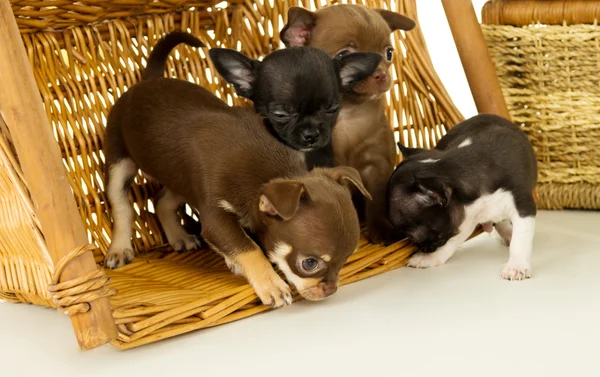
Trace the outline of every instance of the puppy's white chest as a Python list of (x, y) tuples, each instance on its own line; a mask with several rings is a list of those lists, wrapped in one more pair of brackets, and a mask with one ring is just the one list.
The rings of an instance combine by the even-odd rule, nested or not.
[(500, 189), (493, 193), (484, 195), (465, 207), (465, 221), (469, 221), (475, 224), (489, 222), (499, 222), (511, 217), (515, 213), (516, 209), (513, 195), (510, 192)]

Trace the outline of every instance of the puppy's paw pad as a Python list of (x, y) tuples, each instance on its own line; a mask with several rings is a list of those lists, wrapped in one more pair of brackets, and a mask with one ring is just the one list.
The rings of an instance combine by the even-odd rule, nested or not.
[(525, 264), (507, 263), (502, 272), (501, 277), (506, 280), (523, 280), (528, 279), (532, 277), (531, 268)]
[(177, 239), (170, 243), (172, 247), (175, 251), (185, 251), (196, 250), (202, 247), (202, 244), (199, 238), (195, 235), (185, 234)]
[(255, 291), (263, 304), (276, 308), (292, 304), (292, 294), (289, 286), (277, 275), (275, 275), (276, 278), (267, 279), (264, 283), (255, 285), (254, 287)]
[(425, 268), (436, 267), (442, 265), (445, 261), (441, 260), (435, 253), (430, 253), (416, 252), (407, 263), (408, 267), (419, 268)]
[(119, 250), (109, 250), (104, 262), (104, 265), (106, 268), (113, 269), (121, 267), (131, 262), (135, 255), (134, 251), (131, 249), (121, 249)]

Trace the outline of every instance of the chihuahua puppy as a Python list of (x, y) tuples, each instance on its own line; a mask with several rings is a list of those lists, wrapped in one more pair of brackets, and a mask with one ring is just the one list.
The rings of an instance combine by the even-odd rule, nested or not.
[[(156, 207), (156, 213), (170, 244), (175, 248), (190, 250), (199, 247), (198, 239), (185, 231), (177, 214), (178, 209), (187, 202), (198, 211), (202, 228), (202, 237), (214, 250), (222, 255), (232, 271), (245, 276), (263, 303), (277, 307), (291, 303), (292, 299), (289, 286), (280, 277), (269, 262), (275, 263), (301, 295), (310, 300), (321, 300), (337, 291), (339, 273), (349, 255), (357, 248), (360, 235), (359, 222), (351, 200), (350, 184), (368, 196), (357, 171), (350, 167), (324, 168), (307, 171), (302, 153), (289, 148), (276, 140), (265, 128), (261, 118), (250, 109), (229, 106), (204, 88), (186, 81), (159, 77), (167, 54), (181, 36), (162, 39), (151, 54), (143, 80), (132, 87), (117, 100), (108, 117), (105, 144), (107, 190), (114, 221), (112, 240), (105, 263), (108, 268), (116, 268), (128, 263), (134, 256), (131, 240), (133, 211), (127, 195), (127, 190), (138, 169), (163, 185)], [(248, 236), (247, 231), (257, 236), (263, 249)]]
[[(305, 152), (326, 148), (330, 144), (332, 128), (336, 123), (340, 108), (341, 92), (349, 92), (359, 82), (373, 73), (381, 59), (381, 55), (370, 53), (349, 54), (339, 59), (333, 59), (319, 49), (303, 47), (274, 51), (261, 61), (251, 59), (240, 53), (230, 49), (214, 48), (209, 51), (209, 55), (220, 75), (233, 86), (237, 94), (252, 101), (255, 109), (264, 119), (266, 126), (275, 137), (283, 143), (294, 149)], [(332, 157), (318, 164), (322, 166), (333, 166)], [(309, 168), (317, 163), (308, 161)]]
[[(415, 25), (414, 21), (397, 13), (380, 9), (372, 9), (358, 5), (335, 5), (313, 12), (297, 7), (291, 7), (288, 12), (288, 22), (279, 34), (286, 46), (311, 46), (324, 50), (329, 56), (341, 59), (354, 53), (367, 52), (378, 54), (382, 58), (377, 68), (373, 73), (344, 93), (340, 114), (333, 132), (331, 145), (335, 165), (347, 165), (356, 168), (360, 173), (364, 183), (373, 198), (371, 202), (357, 204), (360, 213), (365, 212), (367, 227), (367, 237), (373, 242), (390, 243), (394, 241), (392, 227), (386, 217), (385, 200), (386, 185), (395, 165), (396, 150), (393, 133), (385, 114), (385, 93), (392, 87), (392, 76), (390, 70), (393, 58), (393, 50), (389, 35), (396, 30), (411, 30)], [(325, 154), (327, 150), (317, 152)]]
[(536, 208), (533, 193), (537, 180), (537, 162), (533, 148), (526, 136), (517, 126), (502, 117), (484, 114), (473, 117), (455, 126), (442, 138), (433, 150), (407, 148), (398, 144), (405, 159), (397, 167), (390, 180), (388, 190), (389, 219), (394, 226), (401, 230), (415, 243), (419, 250), (409, 261), (409, 266), (423, 268), (437, 266), (445, 263), (471, 234), (479, 223), (487, 231), (491, 231), (492, 223), (506, 244), (510, 245), (510, 257), (502, 273), (502, 279), (519, 280), (531, 277), (531, 267), (530, 263), (535, 226)]

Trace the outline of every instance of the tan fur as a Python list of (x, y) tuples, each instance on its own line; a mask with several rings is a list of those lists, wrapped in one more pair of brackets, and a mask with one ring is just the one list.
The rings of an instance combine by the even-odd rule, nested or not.
[(291, 292), (288, 286), (274, 270), (260, 248), (256, 247), (255, 249), (240, 251), (231, 258), (237, 267), (238, 265), (243, 274), (248, 280), (263, 303), (272, 303), (272, 306), (278, 307), (287, 304), (291, 304), (292, 300)]

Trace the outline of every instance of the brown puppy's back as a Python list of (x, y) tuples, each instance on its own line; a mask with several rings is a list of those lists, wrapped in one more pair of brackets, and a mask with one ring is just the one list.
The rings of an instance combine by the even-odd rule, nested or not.
[[(204, 196), (215, 198), (222, 192), (240, 192), (239, 197), (249, 197), (243, 193), (249, 190), (256, 196), (256, 182), (267, 182), (274, 178), (306, 173), (300, 154), (284, 146), (271, 136), (262, 124), (261, 119), (249, 109), (230, 107), (205, 89), (189, 82), (173, 79), (160, 78), (141, 82), (131, 88), (114, 106), (108, 119), (107, 134), (114, 137), (106, 143), (108, 147), (119, 149), (118, 153), (107, 153), (118, 158), (130, 157), (138, 163), (140, 169), (150, 176), (161, 177), (161, 182), (177, 193), (194, 201), (196, 205), (201, 204)], [(255, 178), (248, 182), (241, 180), (246, 174), (237, 174), (242, 171), (253, 171)], [(238, 190), (225, 189), (222, 185), (237, 187)], [(238, 208), (248, 205), (240, 200)], [(264, 160), (277, 162), (265, 165)], [(149, 150), (146, 145), (154, 145)], [(133, 113), (127, 109), (136, 109)], [(118, 127), (119, 131), (110, 130)]]

